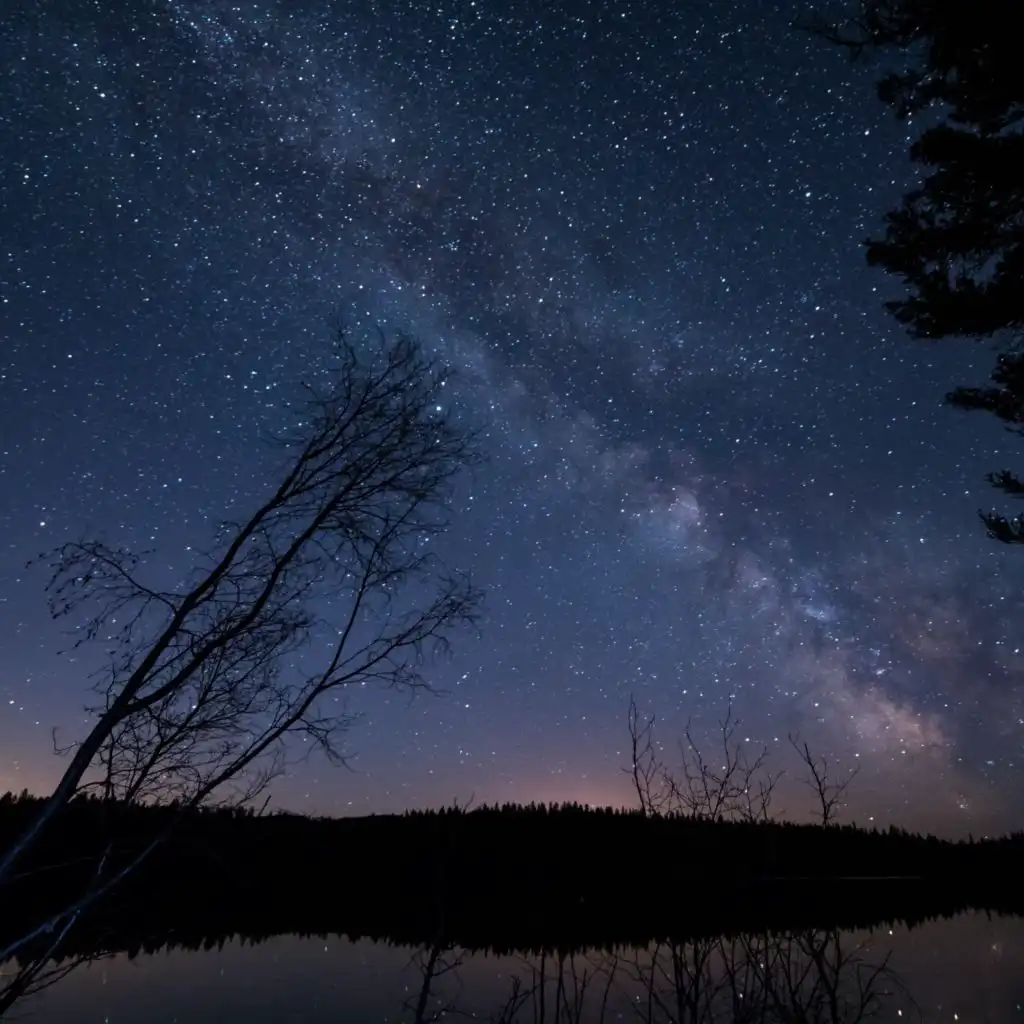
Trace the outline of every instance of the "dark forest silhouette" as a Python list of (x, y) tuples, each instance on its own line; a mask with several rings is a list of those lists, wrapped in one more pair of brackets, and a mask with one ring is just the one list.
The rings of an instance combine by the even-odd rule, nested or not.
[[(889, 311), (920, 339), (968, 338), (991, 339), (1000, 350), (989, 387), (958, 386), (945, 396), (948, 403), (961, 409), (990, 411), (1017, 434), (1024, 430), (1024, 144), (1024, 76), (1020, 71), (1019, 5), (1005, 0), (858, 0), (850, 17), (836, 21), (819, 14), (800, 19), (799, 25), (858, 56), (884, 49), (897, 49), (905, 59), (905, 68), (882, 75), (877, 86), (878, 98), (908, 125), (914, 117), (923, 127), (910, 147), (910, 156), (924, 173), (923, 181), (905, 195), (899, 207), (886, 214), (884, 236), (865, 241), (868, 262), (903, 280), (909, 295), (886, 303)], [(981, 511), (989, 536), (1006, 543), (1024, 543), (1024, 517)], [(1024, 481), (1007, 469), (988, 473), (989, 483), (1009, 496), (1024, 497)]]
[[(66, 937), (68, 955), (108, 949), (144, 949), (174, 936), (345, 932), (413, 945), (444, 939), (471, 950), (568, 950), (689, 940), (770, 929), (858, 928), (896, 919), (911, 922), (974, 907), (1012, 912), (1024, 908), (1024, 893), (1017, 881), (1024, 834), (988, 840), (952, 842), (899, 830), (871, 831), (852, 826), (730, 821), (671, 815), (654, 818), (632, 810), (594, 809), (575, 804), (458, 808), (343, 819), (313, 818), (284, 813), (262, 815), (236, 808), (204, 809), (116, 804), (85, 796), (77, 798), (39, 847), (33, 869), (12, 888), (0, 928), (12, 933), (80, 889), (99, 850), (108, 850), (114, 865), (130, 861), (175, 819), (175, 831)], [(0, 799), (0, 842), (7, 840), (38, 812), (39, 799), (25, 795)], [(28, 959), (46, 946), (22, 951)]]

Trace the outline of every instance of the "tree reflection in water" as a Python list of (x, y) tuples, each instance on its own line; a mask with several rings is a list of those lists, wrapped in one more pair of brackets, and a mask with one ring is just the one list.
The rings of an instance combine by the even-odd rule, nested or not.
[(406, 1001), (404, 1021), (427, 1024), (460, 1014), (500, 1024), (579, 1024), (619, 1019), (625, 1007), (643, 1024), (709, 1024), (723, 1020), (743, 1024), (856, 1024), (895, 1007), (906, 1020), (920, 1019), (920, 1010), (889, 962), (889, 953), (873, 954), (868, 940), (860, 942), (835, 928), (679, 942), (658, 942), (645, 949), (577, 952), (549, 952), (519, 959), (521, 966), (509, 979), (505, 1001), (484, 1014), (459, 1005), (458, 972), (464, 961), (465, 952), (438, 944), (423, 947), (415, 957), (423, 979), (415, 997)]
[(587, 1021), (687, 1022), (854, 1022), (864, 1020), (986, 1020), (1008, 1024), (1018, 1019), (1024, 971), (1024, 919), (1016, 914), (976, 911), (910, 923), (886, 923), (860, 928), (780, 926), (741, 930), (719, 936), (679, 934), (648, 943), (625, 941), (559, 946), (540, 937), (515, 947), (501, 940), (497, 921), (489, 944), (450, 942), (440, 928), (418, 944), (400, 936), (366, 936), (330, 931), (273, 931), (254, 924), (242, 929), (155, 934), (142, 941), (116, 943), (39, 995), (20, 1004), (11, 1015), (70, 1024), (107, 1018), (126, 1024), (168, 1024), (175, 1020), (207, 1024), (228, 1019), (267, 1024), (285, 1019), (315, 1024), (364, 1024), (369, 1020), (409, 1024), (466, 1019), (502, 1024)]

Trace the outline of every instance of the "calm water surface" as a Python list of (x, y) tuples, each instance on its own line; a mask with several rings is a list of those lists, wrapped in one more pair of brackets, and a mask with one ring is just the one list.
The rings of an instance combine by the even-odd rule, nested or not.
[(165, 1022), (331, 1022), (456, 1020), (465, 1015), (481, 1021), (813, 1021), (858, 1020), (996, 1022), (1024, 1020), (1024, 920), (973, 913), (912, 928), (888, 927), (864, 933), (818, 931), (632, 950), (624, 948), (567, 956), (531, 954), (500, 955), (456, 949), (396, 947), (364, 940), (283, 936), (253, 945), (238, 939), (211, 950), (170, 949), (132, 959), (122, 956), (83, 966), (60, 983), (21, 1006), (22, 1015), (38, 1021), (158, 1024)]

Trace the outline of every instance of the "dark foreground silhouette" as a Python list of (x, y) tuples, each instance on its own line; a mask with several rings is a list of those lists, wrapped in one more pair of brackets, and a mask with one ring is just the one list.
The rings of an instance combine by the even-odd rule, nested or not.
[[(182, 813), (174, 807), (142, 808), (82, 799), (74, 802), (18, 880), (1, 892), (0, 939), (23, 933), (86, 886), (102, 857), (108, 867), (126, 861), (180, 814), (173, 835), (109, 896), (76, 923), (61, 947), (66, 955), (154, 949), (170, 943), (199, 947), (239, 934), (255, 939), (281, 934), (341, 934), (413, 945), (443, 941), (471, 950), (568, 951), (809, 928), (857, 929), (893, 922), (914, 923), (973, 907), (1011, 914), (1024, 912), (1024, 895), (1015, 873), (1024, 852), (1024, 836), (955, 843), (903, 832), (783, 824), (714, 823), (695, 818), (648, 818), (636, 812), (586, 809), (577, 805), (460, 809), (343, 819), (315, 819), (287, 814), (261, 816), (232, 810)], [(9, 842), (37, 808), (35, 797), (0, 797), (0, 844)]]

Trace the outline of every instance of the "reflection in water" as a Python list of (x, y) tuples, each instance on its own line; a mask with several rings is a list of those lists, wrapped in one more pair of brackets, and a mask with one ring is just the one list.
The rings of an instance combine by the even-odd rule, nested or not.
[(413, 1024), (466, 1017), (494, 1023), (631, 1021), (646, 1022), (852, 1022), (870, 1019), (1000, 1022), (1019, 1019), (1024, 987), (1024, 921), (974, 913), (913, 928), (857, 933), (821, 930), (766, 934), (570, 954), (556, 952), (497, 956), (434, 944), (415, 949), (362, 940), (284, 936), (254, 945), (236, 939), (207, 951), (168, 950), (131, 959), (122, 955), (88, 965), (19, 1007), (45, 1021), (189, 1022), (236, 1021), (392, 1021)]
[[(873, 1016), (897, 999), (900, 1011), (917, 1007), (889, 962), (889, 952), (873, 963), (863, 943), (834, 929), (701, 940), (688, 943), (659, 943), (641, 950), (545, 955), (526, 960), (521, 971), (511, 976), (507, 997), (491, 1019), (507, 1024), (516, 1021), (605, 1022), (626, 1001), (643, 1024), (700, 1024), (718, 1021), (747, 1022), (791, 1021), (857, 1024)], [(458, 1010), (458, 1002), (440, 993), (445, 975), (458, 969), (462, 954), (436, 945), (415, 959), (423, 978), (417, 998), (407, 1003), (414, 1024), (431, 1024)]]

